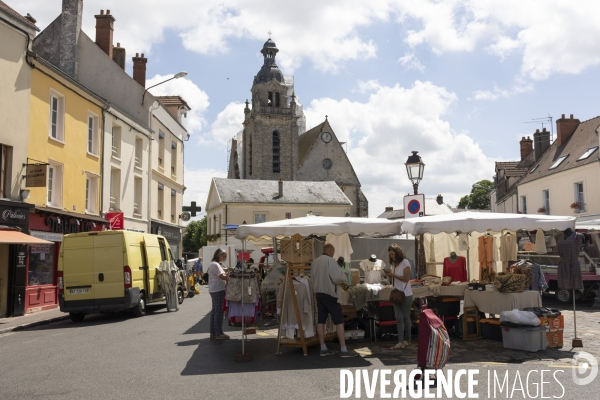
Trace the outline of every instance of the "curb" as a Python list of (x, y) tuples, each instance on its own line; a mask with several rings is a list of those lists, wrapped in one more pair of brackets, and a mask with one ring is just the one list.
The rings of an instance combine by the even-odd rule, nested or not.
[(53, 318), (46, 320), (38, 321), (20, 325), (17, 325), (13, 327), (8, 328), (0, 329), (0, 335), (10, 332), (15, 331), (19, 331), (56, 322), (64, 320), (69, 319), (68, 315), (62, 316)]

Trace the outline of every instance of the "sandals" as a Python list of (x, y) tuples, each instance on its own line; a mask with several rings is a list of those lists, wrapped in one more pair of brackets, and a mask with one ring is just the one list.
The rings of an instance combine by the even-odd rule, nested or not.
[(398, 343), (392, 347), (391, 346), (391, 350), (398, 350), (406, 348), (406, 344), (404, 343)]
[(413, 343), (410, 341), (405, 341), (403, 342), (405, 346), (405, 347), (409, 346)]
[(228, 335), (224, 334), (223, 335), (219, 335), (214, 337), (214, 339), (221, 340), (231, 339), (230, 338)]

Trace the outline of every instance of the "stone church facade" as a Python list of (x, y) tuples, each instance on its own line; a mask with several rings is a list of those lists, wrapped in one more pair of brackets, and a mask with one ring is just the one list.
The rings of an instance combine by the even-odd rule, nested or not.
[(352, 203), (350, 216), (368, 217), (368, 201), (362, 192), (360, 182), (342, 146), (336, 136), (326, 117), (325, 121), (306, 132), (306, 121), (301, 104), (295, 94), (293, 77), (285, 77), (276, 64), (277, 47), (270, 38), (263, 46), (264, 64), (254, 78), (251, 90), (252, 98), (250, 102), (246, 101), (245, 116), (242, 129), (232, 141), (228, 175), (231, 179), (302, 181), (333, 181), (337, 184)]

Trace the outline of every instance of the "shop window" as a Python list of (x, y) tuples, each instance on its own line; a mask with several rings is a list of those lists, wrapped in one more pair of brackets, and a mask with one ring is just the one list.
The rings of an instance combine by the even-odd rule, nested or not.
[(159, 138), (158, 142), (159, 146), (158, 157), (158, 165), (160, 168), (164, 168), (164, 160), (165, 144), (164, 146), (165, 138), (165, 134), (160, 129), (159, 131)]
[(11, 177), (12, 155), (13, 147), (1, 144), (0, 145), (0, 198), (10, 198), (11, 186)]
[(65, 104), (65, 99), (63, 95), (53, 90), (52, 89), (50, 97), (50, 113), (49, 136), (53, 139), (64, 142), (64, 126)]
[(36, 244), (29, 246), (29, 261), (28, 282), (28, 286), (47, 285), (51, 285), (55, 284), (54, 279), (54, 244)]
[(61, 164), (50, 161), (48, 167), (47, 197), (47, 205), (55, 207), (62, 207), (62, 194), (63, 172), (63, 167)]
[(174, 176), (178, 175), (177, 174), (177, 151), (178, 147), (176, 142), (172, 141), (171, 152), (171, 174)]
[(164, 186), (162, 183), (158, 183), (157, 204), (157, 215), (159, 219), (164, 219), (164, 212), (163, 214), (164, 208)]
[(120, 160), (121, 158), (121, 127), (117, 126), (113, 126), (112, 131), (112, 157), (113, 157)]
[(177, 212), (176, 201), (177, 196), (176, 195), (177, 193), (175, 189), (171, 189), (171, 221), (172, 223), (176, 223)]
[(86, 185), (85, 189), (86, 193), (86, 212), (96, 214), (98, 213), (97, 201), (98, 197), (98, 177), (91, 174), (86, 174)]
[(135, 167), (139, 169), (144, 169), (142, 168), (143, 162), (143, 140), (140, 138), (136, 138), (135, 143)]
[(521, 210), (522, 214), (527, 214), (527, 200), (526, 196), (521, 196)]
[(87, 136), (87, 153), (98, 156), (98, 116), (90, 112), (88, 113)]

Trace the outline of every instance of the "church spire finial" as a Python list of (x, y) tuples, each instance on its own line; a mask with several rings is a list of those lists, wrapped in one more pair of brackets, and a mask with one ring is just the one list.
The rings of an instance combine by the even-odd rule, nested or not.
[(270, 31), (268, 32), (269, 38), (270, 40), (271, 38), (272, 32)]

